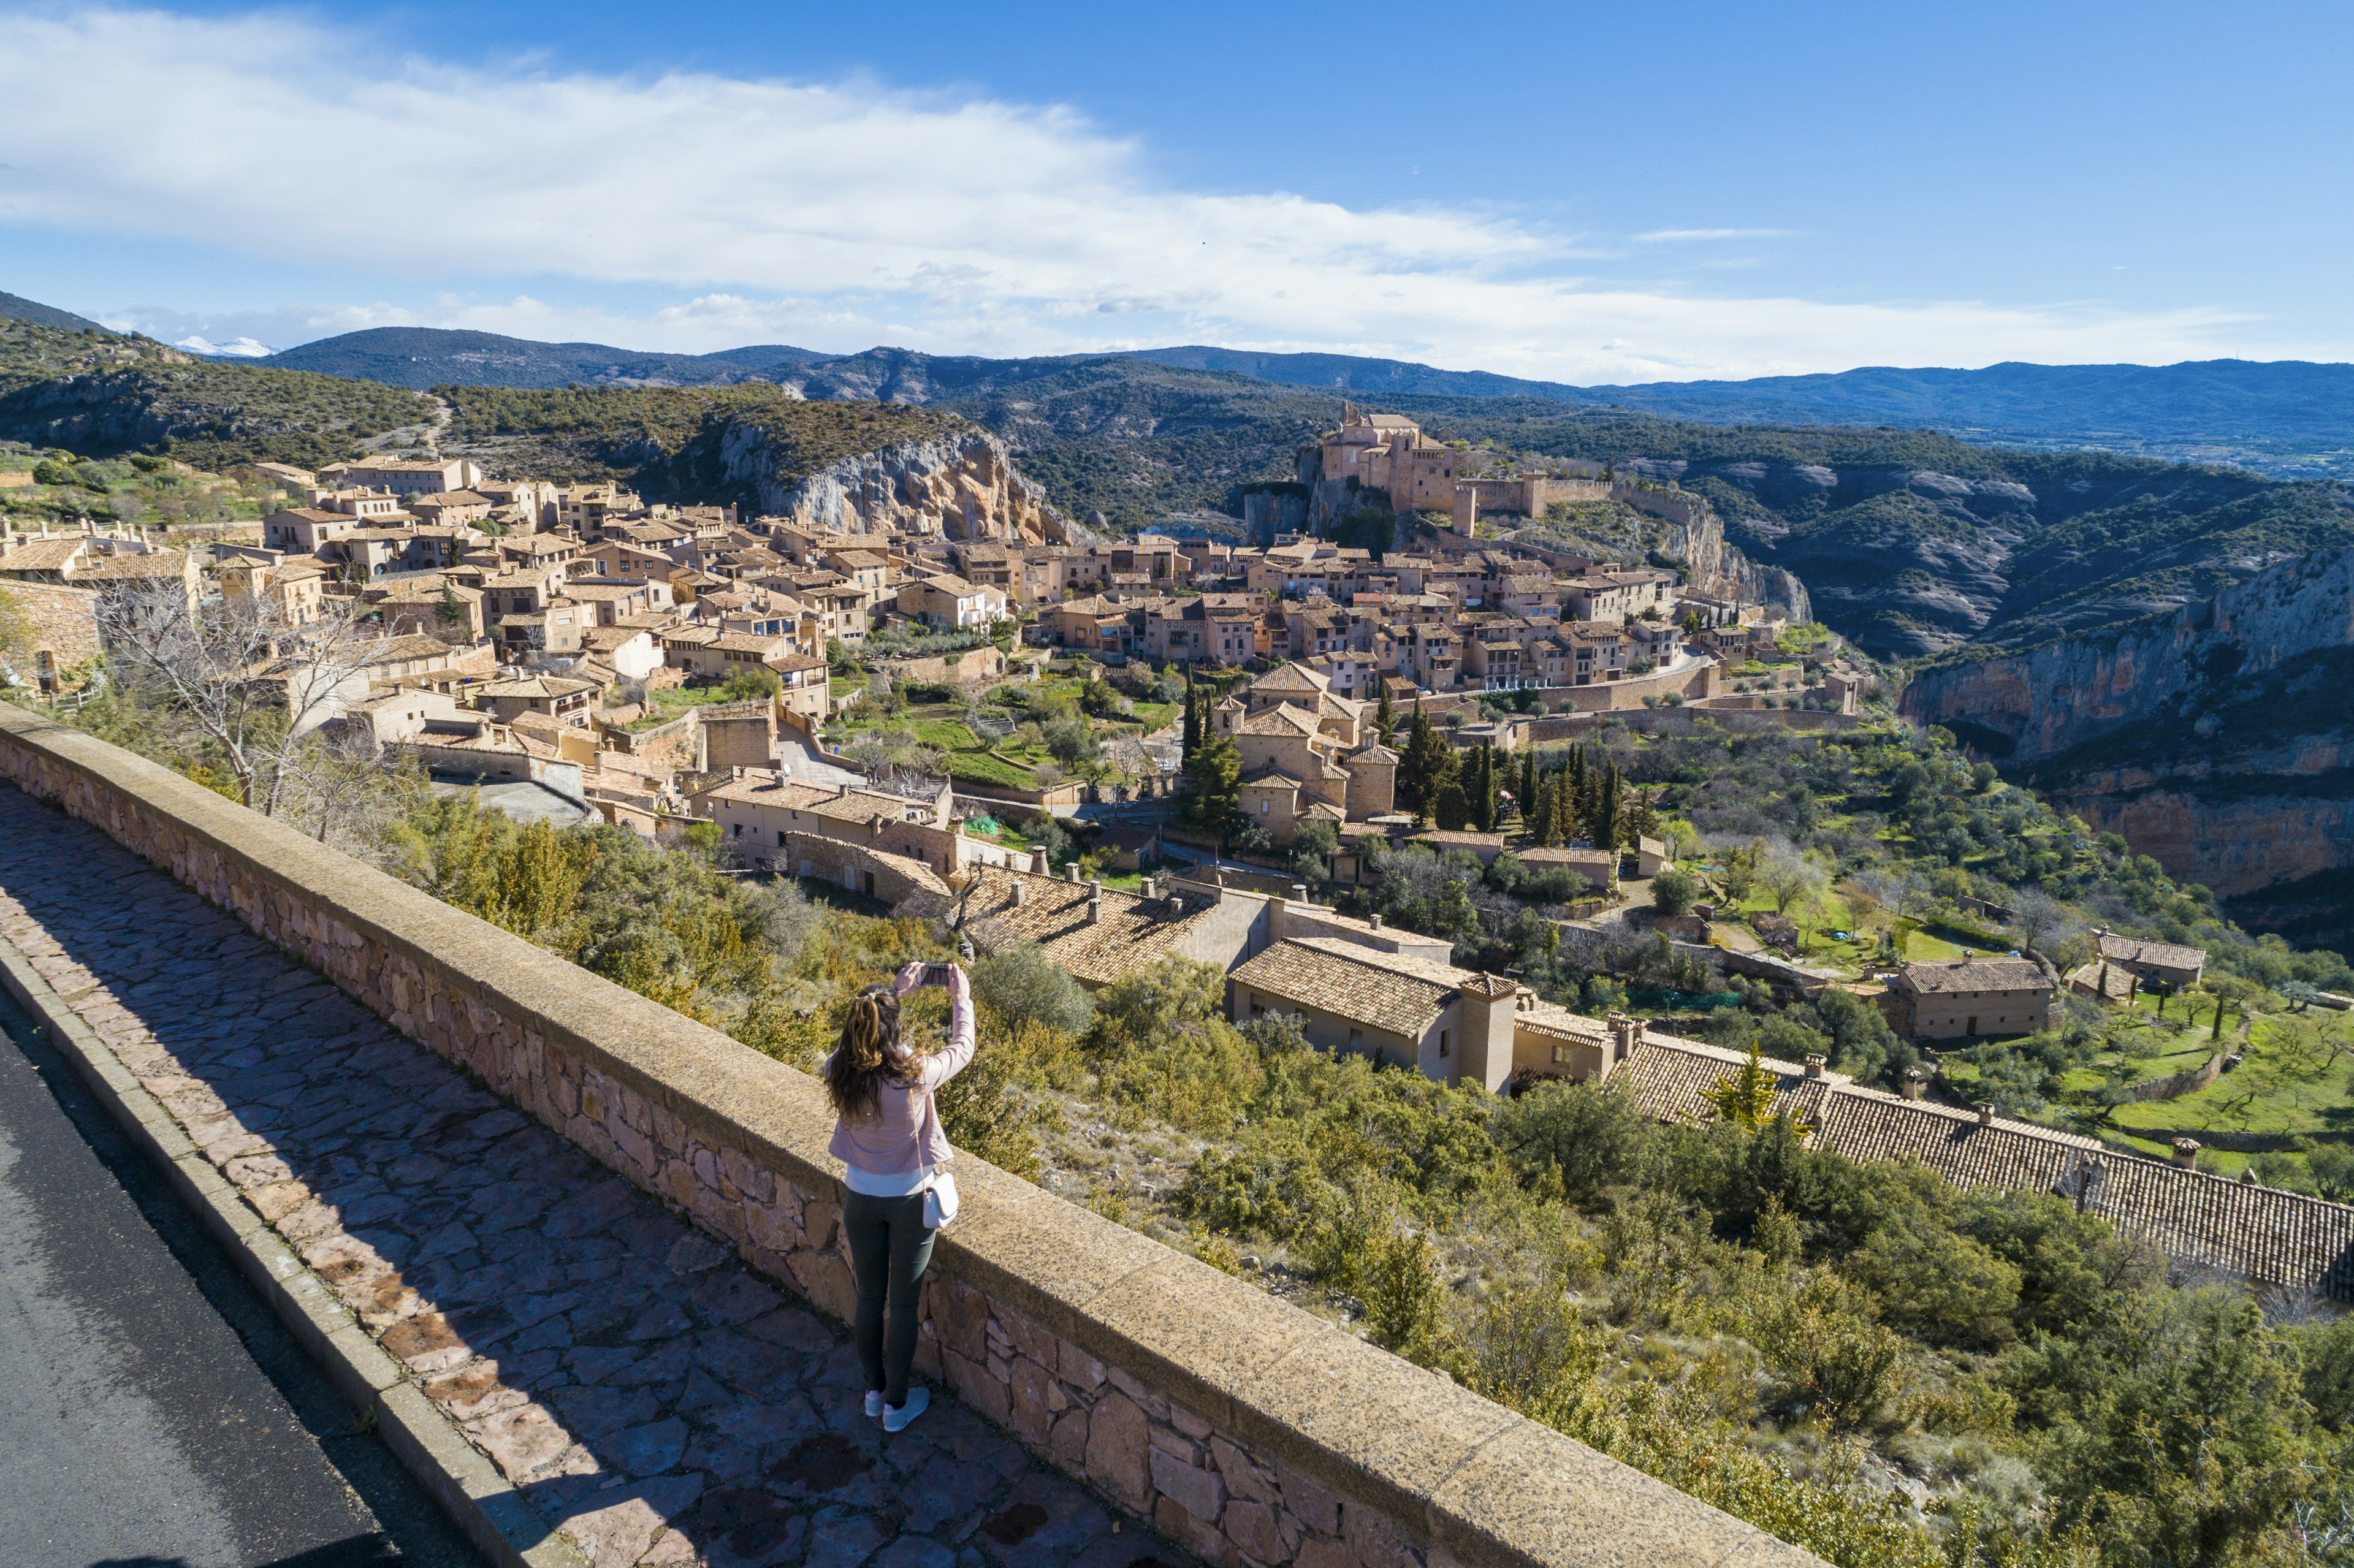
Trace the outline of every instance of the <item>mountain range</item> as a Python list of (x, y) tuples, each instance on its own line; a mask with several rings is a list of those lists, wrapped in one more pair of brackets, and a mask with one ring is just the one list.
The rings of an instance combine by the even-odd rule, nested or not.
[[(1668, 388), (1568, 388), (1367, 359), (1180, 348), (1147, 354), (990, 360), (884, 348), (839, 356), (771, 344), (706, 355), (663, 355), (410, 328), (355, 334), (254, 362), (213, 359), (0, 296), (0, 439), (94, 454), (144, 449), (216, 469), (266, 457), (313, 466), (366, 445), (475, 455), (495, 473), (626, 481), (654, 500), (739, 500), (755, 507), (818, 469), (988, 438), (1066, 518), (1134, 530), (1190, 511), (1239, 512), (1245, 491), (1297, 478), (1299, 453), (1354, 397), (1511, 461), (1581, 460), (1681, 489), (1708, 503), (1729, 545), (1757, 567), (1794, 576), (1816, 616), (1873, 654), (1911, 663), (1906, 712), (1943, 724), (2055, 800), (2226, 894), (2246, 924), (2332, 943), (2354, 934), (2354, 737), (2338, 701), (2354, 639), (2343, 605), (2314, 620), (2344, 577), (2313, 565), (2354, 552), (2354, 486), (2072, 445), (2050, 431), (2139, 418), (2115, 444), (2154, 450), (2178, 439), (2332, 440), (2354, 400), (2327, 392), (2349, 366), (2240, 365), (1875, 372)], [(1845, 424), (1787, 417), (1734, 422), (1743, 397), (1789, 414), (1875, 398), (1898, 418)], [(2035, 440), (1917, 428), (1925, 413), (1957, 408), (1978, 419), (2036, 422)], [(1707, 418), (1628, 406), (1648, 393), (1715, 401)], [(2217, 680), (2189, 687), (2168, 674), (2192, 662)], [(1531, 524), (1575, 530), (1607, 520), (1562, 517)]]
[[(845, 355), (769, 344), (698, 355), (637, 351), (594, 344), (546, 344), (484, 333), (422, 328), (376, 328), (321, 340), (270, 355), (266, 364), (423, 389), (448, 385), (550, 387), (581, 385), (699, 386), (765, 380), (801, 387), (808, 397), (876, 397), (910, 400), (1050, 374), (1091, 359), (1129, 356), (1174, 369), (1221, 373), (1274, 385), (1375, 397), (1516, 398), (1714, 423), (1888, 426), (1937, 429), (1975, 443), (2048, 450), (2094, 449), (2194, 461), (2235, 463), (2276, 477), (2317, 477), (2354, 470), (2354, 365), (2217, 360), (2164, 366), (2048, 366), (2010, 362), (1979, 369), (1867, 367), (1825, 375), (1585, 387), (1348, 355), (1262, 353), (1192, 344), (1103, 355), (997, 359), (930, 355), (885, 346)], [(918, 366), (924, 393), (891, 387)]]

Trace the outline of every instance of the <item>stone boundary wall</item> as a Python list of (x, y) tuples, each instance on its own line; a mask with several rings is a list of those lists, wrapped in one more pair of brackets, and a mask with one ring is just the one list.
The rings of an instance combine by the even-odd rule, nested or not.
[[(2217, 1048), (2202, 1065), (2164, 1078), (2130, 1086), (2129, 1092), (2136, 1102), (2156, 1102), (2182, 1097), (2209, 1087), (2221, 1073), (2232, 1047)], [(2201, 1133), (2201, 1139), (2212, 1136)]]
[[(966, 1212), (941, 1237), (926, 1288), (918, 1367), (1058, 1467), (1223, 1568), (1479, 1568), (1544, 1564), (1622, 1568), (1798, 1568), (1818, 1559), (1182, 1254), (967, 1157), (957, 1163)], [(732, 1246), (754, 1266), (840, 1319), (853, 1308), (838, 1166), (825, 1152), (832, 1118), (816, 1081), (129, 753), (30, 713), (0, 705), (0, 779), (95, 825), (313, 967), (403, 1031)]]

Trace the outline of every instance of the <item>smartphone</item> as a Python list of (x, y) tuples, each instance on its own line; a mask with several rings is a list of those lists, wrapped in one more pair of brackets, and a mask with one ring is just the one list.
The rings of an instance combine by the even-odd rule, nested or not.
[(948, 964), (926, 964), (923, 968), (918, 985), (949, 988), (952, 986), (955, 966)]

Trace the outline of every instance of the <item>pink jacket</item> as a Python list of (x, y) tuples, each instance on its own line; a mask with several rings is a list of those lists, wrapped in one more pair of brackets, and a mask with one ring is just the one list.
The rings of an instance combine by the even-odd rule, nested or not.
[(876, 1116), (857, 1121), (840, 1117), (828, 1151), (848, 1164), (875, 1175), (909, 1175), (927, 1165), (949, 1162), (954, 1153), (938, 1117), (933, 1093), (969, 1065), (976, 1050), (974, 1013), (969, 992), (952, 997), (952, 1018), (948, 1042), (940, 1052), (918, 1060), (916, 1079), (906, 1085), (885, 1078), (880, 1087)]

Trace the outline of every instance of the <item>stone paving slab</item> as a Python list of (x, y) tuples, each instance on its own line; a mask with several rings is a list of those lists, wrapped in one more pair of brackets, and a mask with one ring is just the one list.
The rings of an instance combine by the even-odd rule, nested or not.
[(730, 1250), (524, 1116), (103, 834), (0, 785), (0, 936), (5, 936), (173, 1116), (210, 1161), (501, 1472), (598, 1568), (1146, 1568), (1186, 1561), (942, 1392), (916, 1427), (889, 1437), (863, 1414), (863, 1379), (845, 1331), (738, 1262)]

